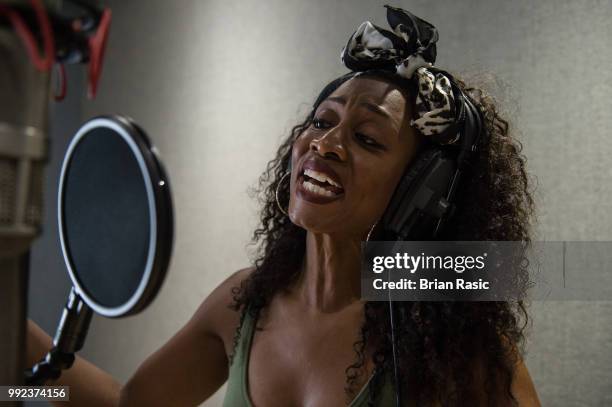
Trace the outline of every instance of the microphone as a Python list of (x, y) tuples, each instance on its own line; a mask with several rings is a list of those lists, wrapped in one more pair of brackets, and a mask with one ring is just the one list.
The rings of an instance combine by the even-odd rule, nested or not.
[(67, 0), (60, 2), (49, 0), (0, 0), (0, 362), (0, 385), (22, 385), (24, 381), (25, 330), (30, 247), (41, 231), (43, 208), (43, 174), (48, 155), (48, 109), (51, 85), (51, 69), (58, 64), (62, 90), (61, 95), (54, 95), (56, 100), (61, 100), (65, 92), (64, 63), (83, 63), (89, 66), (89, 95), (94, 97), (100, 75), (111, 16), (110, 8), (101, 9), (96, 0)]
[(0, 26), (0, 115), (0, 361), (0, 385), (19, 385), (23, 383), (25, 332), (29, 251), (34, 240), (41, 232), (43, 205), (43, 171), (48, 152), (47, 132), (48, 100), (50, 84), (50, 71), (38, 71), (31, 63), (23, 47), (12, 31)]

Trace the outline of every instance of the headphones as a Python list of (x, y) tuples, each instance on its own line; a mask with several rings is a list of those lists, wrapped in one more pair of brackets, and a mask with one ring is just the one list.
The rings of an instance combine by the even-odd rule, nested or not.
[[(432, 240), (439, 234), (445, 223), (455, 212), (454, 197), (466, 166), (478, 150), (478, 144), (484, 128), (481, 113), (474, 103), (458, 86), (451, 75), (442, 71), (450, 80), (457, 110), (457, 121), (446, 131), (459, 133), (459, 145), (443, 145), (431, 143), (419, 154), (414, 162), (409, 163), (381, 219), (383, 230), (382, 240)], [(402, 406), (401, 382), (399, 370), (396, 333), (395, 308), (390, 295), (388, 304), (390, 322), (394, 380), (395, 385), (396, 407)]]
[(413, 162), (408, 165), (381, 219), (385, 240), (430, 240), (437, 236), (445, 223), (453, 214), (455, 210), (454, 197), (466, 165), (475, 154), (484, 126), (480, 111), (469, 97), (462, 92), (449, 73), (444, 72), (451, 80), (451, 84), (458, 112), (456, 121), (447, 131), (460, 132), (459, 145), (444, 145), (434, 144), (426, 146)]

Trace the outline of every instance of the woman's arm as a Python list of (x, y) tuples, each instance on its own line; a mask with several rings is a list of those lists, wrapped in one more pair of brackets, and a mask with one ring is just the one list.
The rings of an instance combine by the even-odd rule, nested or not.
[[(76, 356), (73, 366), (69, 370), (64, 370), (58, 380), (45, 382), (45, 385), (70, 386), (70, 405), (78, 406), (105, 407), (118, 405), (121, 386), (112, 376), (79, 356)], [(52, 347), (52, 338), (48, 335), (37, 325), (32, 321), (28, 319), (27, 328), (27, 342), (26, 363), (29, 368), (42, 359)], [(66, 402), (51, 402), (55, 406), (65, 406)]]
[(231, 289), (250, 273), (251, 269), (244, 269), (235, 273), (218, 286), (201, 305), (187, 324), (167, 343), (147, 359), (122, 389), (120, 406), (195, 406), (207, 399), (225, 382), (228, 376), (228, 365), (227, 350), (231, 351), (234, 333), (240, 319), (239, 314), (228, 307), (232, 302)]
[[(125, 385), (121, 386), (112, 376), (78, 356), (73, 366), (63, 372), (59, 380), (45, 384), (70, 386), (70, 405), (79, 406), (107, 407), (128, 406), (195, 406), (210, 397), (227, 379), (228, 369), (226, 349), (231, 349), (234, 331), (239, 321), (239, 314), (227, 307), (232, 301), (231, 289), (250, 273), (251, 268), (238, 271), (222, 283), (207, 297), (187, 324), (157, 351), (147, 358)], [(28, 363), (35, 363), (51, 348), (51, 338), (33, 323), (29, 322), (28, 341)], [(66, 404), (57, 402), (57, 406)]]

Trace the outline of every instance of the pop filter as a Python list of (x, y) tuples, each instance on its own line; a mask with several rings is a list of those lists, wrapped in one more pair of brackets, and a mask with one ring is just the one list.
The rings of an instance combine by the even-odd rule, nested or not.
[(59, 378), (62, 369), (70, 368), (74, 360), (74, 353), (82, 348), (93, 311), (107, 317), (115, 318), (137, 313), (146, 307), (158, 293), (167, 271), (173, 243), (173, 213), (168, 179), (154, 148), (143, 130), (130, 120), (120, 116), (101, 116), (89, 120), (77, 132), (68, 147), (61, 170), (58, 194), (58, 220), (61, 246), (66, 266), (73, 286), (54, 339), (53, 348), (45, 358), (26, 373), (26, 385), (42, 385), (46, 380)]
[(62, 166), (58, 195), (58, 217), (61, 245), (67, 269), (76, 291), (93, 310), (106, 317), (119, 317), (136, 313), (148, 305), (157, 293), (165, 276), (170, 257), (173, 238), (173, 221), (171, 200), (167, 177), (151, 143), (143, 131), (128, 119), (117, 116), (96, 117), (83, 125), (70, 143)]

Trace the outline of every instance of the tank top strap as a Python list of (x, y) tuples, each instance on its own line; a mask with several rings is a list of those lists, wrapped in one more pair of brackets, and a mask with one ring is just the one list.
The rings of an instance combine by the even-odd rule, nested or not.
[(249, 401), (246, 376), (248, 373), (248, 362), (251, 344), (256, 323), (256, 319), (251, 316), (250, 309), (246, 308), (243, 315), (238, 338), (231, 363), (229, 367), (229, 373), (226, 393), (222, 407), (252, 407)]
[(250, 308), (247, 308), (244, 313), (241, 323), (238, 340), (234, 354), (232, 366), (239, 367), (245, 367), (248, 361), (253, 333), (256, 323), (255, 317), (251, 316)]

